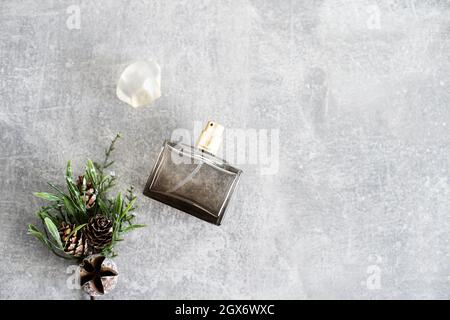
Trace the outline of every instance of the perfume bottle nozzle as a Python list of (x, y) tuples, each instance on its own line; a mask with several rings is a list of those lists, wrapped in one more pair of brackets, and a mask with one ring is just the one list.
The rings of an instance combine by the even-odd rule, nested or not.
[(219, 149), (222, 143), (224, 128), (223, 126), (213, 121), (208, 121), (207, 125), (206, 125), (201, 134), (196, 144), (197, 148), (208, 152), (215, 155)]

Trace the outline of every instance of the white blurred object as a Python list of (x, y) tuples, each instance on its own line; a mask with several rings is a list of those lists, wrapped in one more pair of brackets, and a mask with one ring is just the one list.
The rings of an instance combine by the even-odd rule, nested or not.
[(124, 70), (119, 79), (116, 92), (118, 98), (122, 101), (134, 107), (139, 107), (149, 105), (161, 96), (161, 68), (154, 60), (144, 60), (142, 61), (138, 61), (130, 65)]

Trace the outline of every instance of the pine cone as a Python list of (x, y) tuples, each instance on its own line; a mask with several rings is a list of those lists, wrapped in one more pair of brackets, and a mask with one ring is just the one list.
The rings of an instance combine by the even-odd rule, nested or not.
[(93, 249), (93, 253), (98, 253), (109, 244), (110, 244), (112, 240), (113, 230), (113, 225), (112, 221), (108, 219), (104, 216), (99, 214), (90, 218), (88, 224), (85, 229), (85, 233), (86, 239), (91, 249)]
[(87, 182), (84, 176), (79, 176), (77, 180), (77, 186), (79, 190), (83, 195), (82, 196), (87, 209), (88, 209), (92, 208), (95, 204), (96, 196), (97, 196), (97, 192), (93, 186), (92, 182)]
[(59, 227), (59, 232), (61, 240), (64, 246), (64, 251), (68, 254), (78, 258), (83, 257), (88, 255), (88, 247), (84, 239), (82, 232), (78, 231), (78, 232), (71, 234), (76, 225), (69, 224), (63, 221), (60, 228)]
[(99, 254), (95, 254), (85, 258), (80, 266), (80, 284), (84, 291), (92, 297), (103, 295), (114, 289), (118, 280), (118, 272), (116, 264), (111, 260)]

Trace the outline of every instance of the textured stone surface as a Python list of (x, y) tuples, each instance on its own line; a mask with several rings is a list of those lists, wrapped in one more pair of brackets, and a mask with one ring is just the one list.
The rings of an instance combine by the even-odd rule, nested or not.
[[(433, 0), (353, 1), (31, 1), (8, 1), (0, 3), (0, 193), (0, 299), (47, 298), (79, 299), (83, 294), (66, 286), (68, 263), (55, 257), (26, 233), (26, 223), (37, 223), (34, 213), (42, 202), (32, 196), (32, 192), (46, 190), (46, 180), (61, 183), (66, 159), (72, 159), (80, 169), (86, 157), (100, 157), (108, 139), (120, 130), (125, 135), (116, 152), (116, 172), (121, 178), (121, 188), (131, 183), (141, 190), (162, 144), (175, 128), (192, 128), (194, 122), (214, 119), (230, 128), (280, 129), (279, 171), (274, 175), (261, 175), (259, 164), (243, 164), (244, 176), (222, 227), (211, 225), (146, 198), (140, 198), (139, 221), (150, 227), (129, 234), (119, 248), (117, 263), (121, 278), (110, 299), (226, 298), (450, 298), (450, 209), (449, 166), (450, 144), (450, 2)], [(133, 109), (114, 97), (118, 75), (129, 62), (153, 56), (162, 67), (162, 97), (149, 108)]]

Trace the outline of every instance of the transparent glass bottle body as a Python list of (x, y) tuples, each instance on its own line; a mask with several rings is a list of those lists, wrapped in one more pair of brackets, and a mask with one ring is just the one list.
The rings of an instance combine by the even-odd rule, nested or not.
[(223, 160), (209, 153), (189, 145), (165, 141), (156, 163), (151, 173), (143, 194), (152, 198), (214, 224), (220, 225), (229, 202), (238, 182), (242, 171), (229, 165)]

